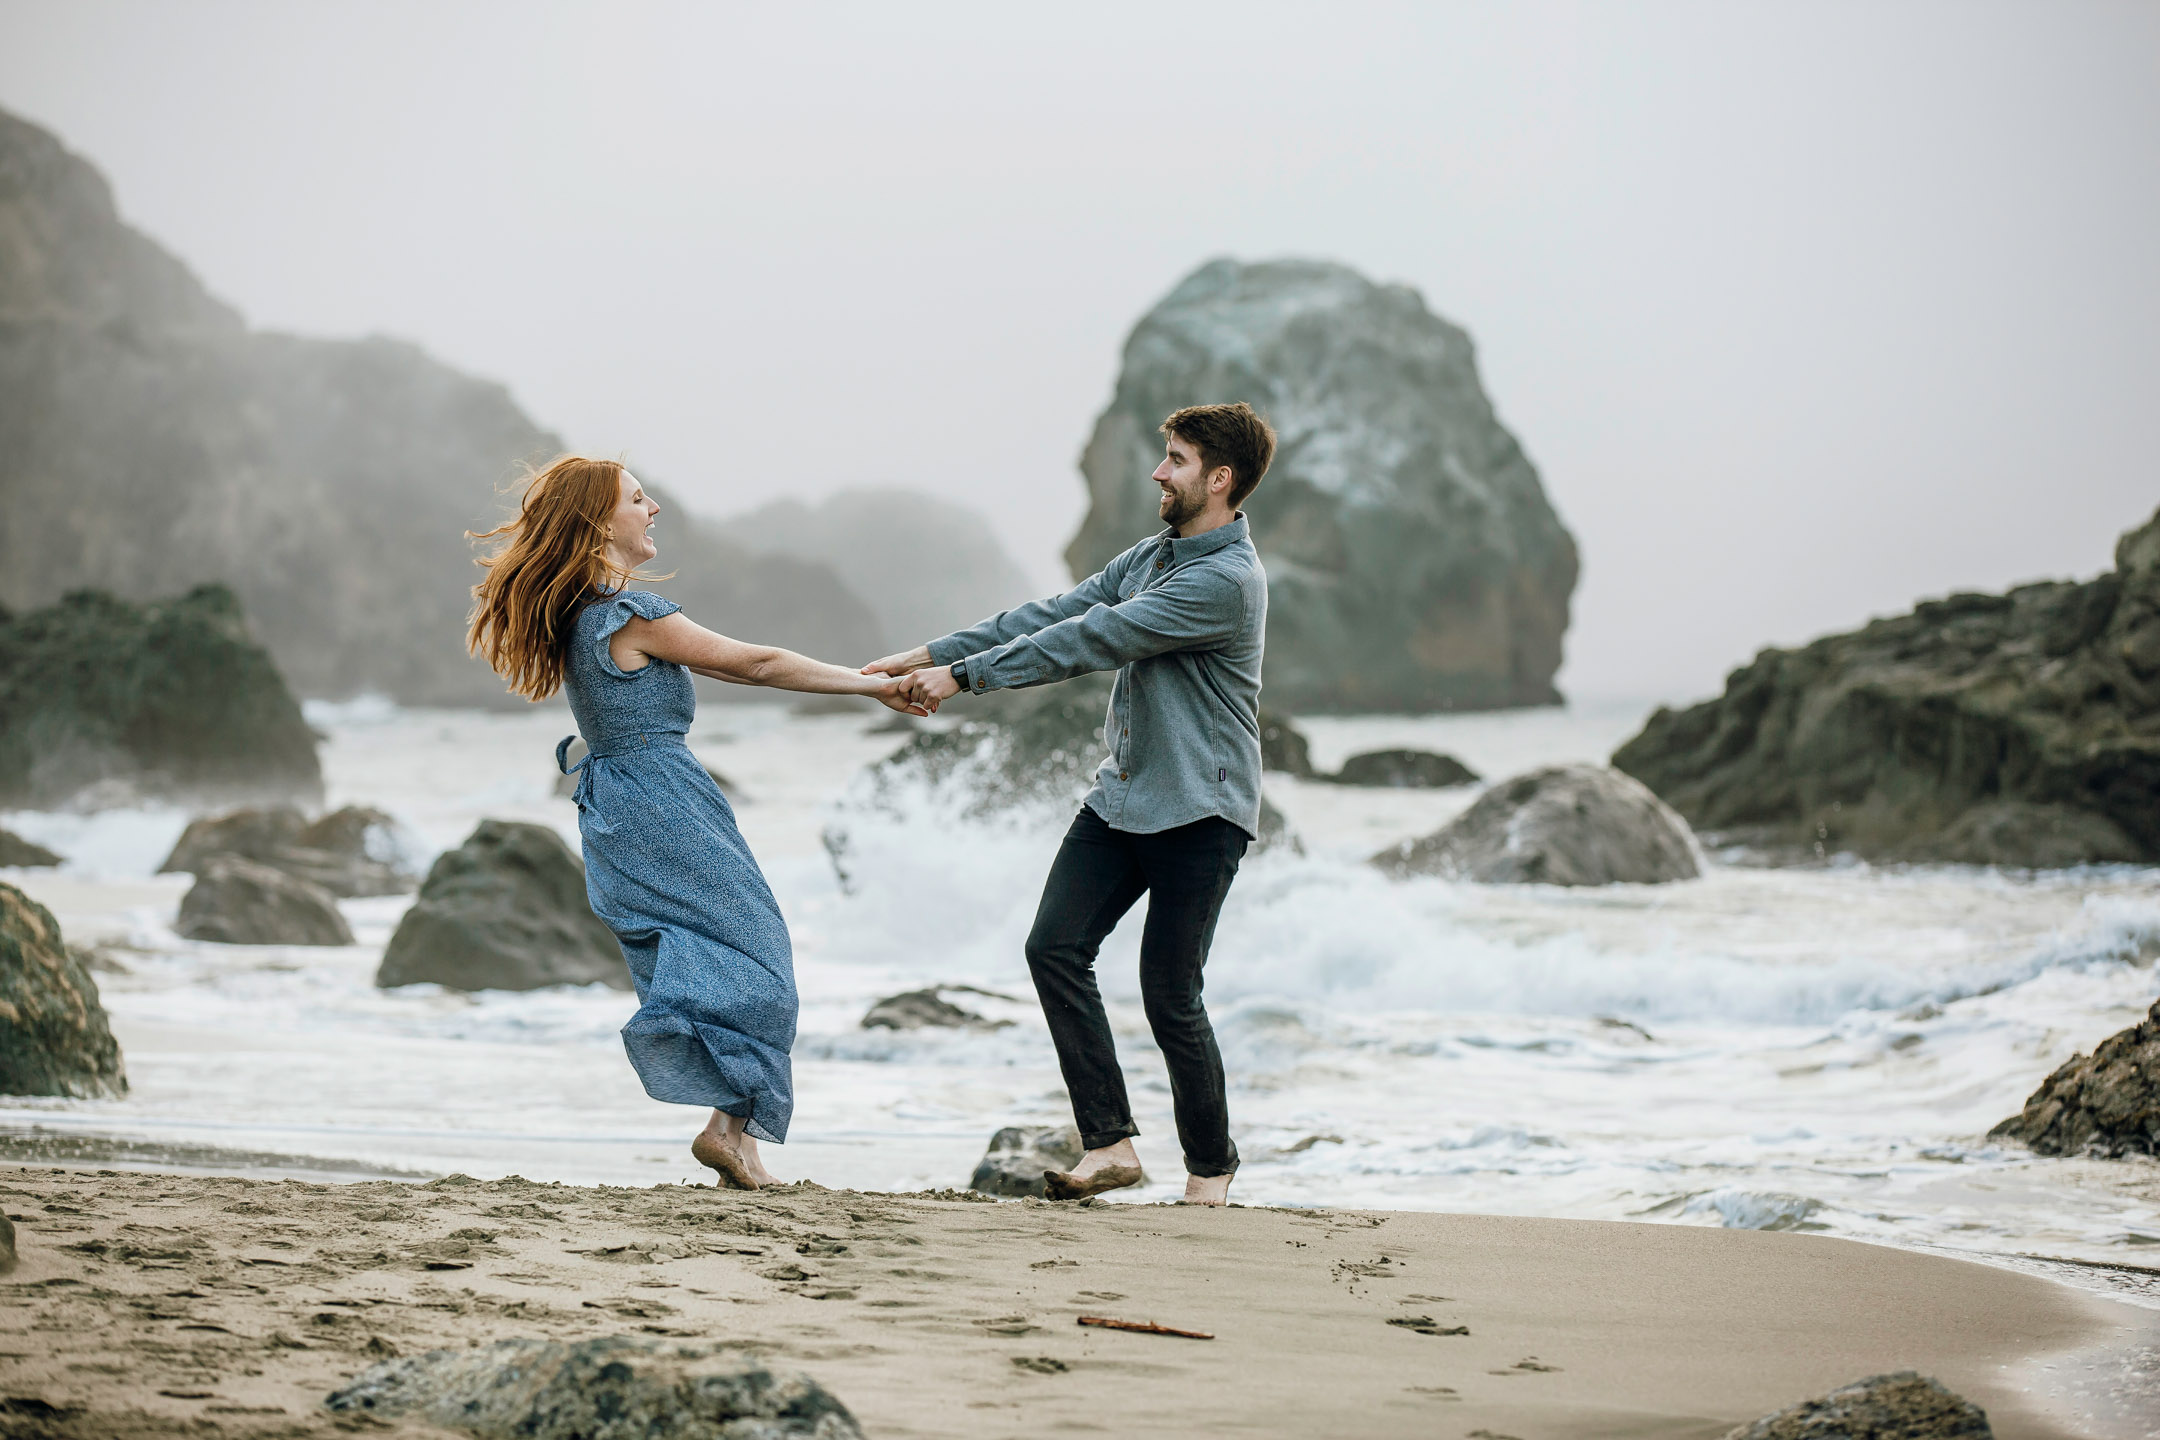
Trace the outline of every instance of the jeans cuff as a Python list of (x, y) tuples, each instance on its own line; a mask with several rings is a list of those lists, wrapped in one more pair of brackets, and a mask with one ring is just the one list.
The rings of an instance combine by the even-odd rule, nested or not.
[(1235, 1174), (1239, 1167), (1240, 1158), (1234, 1144), (1230, 1149), (1227, 1163), (1209, 1164), (1197, 1164), (1188, 1156), (1185, 1161), (1185, 1167), (1188, 1174), (1200, 1178), (1209, 1178)]
[(1081, 1132), (1082, 1145), (1088, 1150), (1108, 1148), (1122, 1140), (1137, 1136), (1140, 1132), (1135, 1124), (1129, 1121), (1120, 1126), (1097, 1131)]

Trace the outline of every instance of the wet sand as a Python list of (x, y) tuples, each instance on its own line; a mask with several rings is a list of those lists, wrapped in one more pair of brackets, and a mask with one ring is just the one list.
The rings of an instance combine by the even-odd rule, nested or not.
[[(2124, 1383), (2126, 1357), (2160, 1343), (2160, 1315), (2007, 1270), (1815, 1236), (1621, 1223), (1396, 1213), (983, 1201), (954, 1194), (880, 1195), (794, 1186), (753, 1194), (677, 1186), (622, 1190), (470, 1179), (329, 1184), (36, 1167), (0, 1167), (0, 1202), (17, 1225), (20, 1264), (0, 1281), (0, 1435), (311, 1435), (337, 1432), (323, 1395), (380, 1358), (519, 1335), (574, 1339), (612, 1333), (741, 1346), (824, 1381), (874, 1437), (1108, 1435), (1702, 1437), (1868, 1374), (1914, 1367), (1985, 1406), (2002, 1437), (2142, 1434), (2151, 1417), (2080, 1424), (2081, 1386)], [(1213, 1332), (1206, 1342), (1079, 1327), (1088, 1313)]]

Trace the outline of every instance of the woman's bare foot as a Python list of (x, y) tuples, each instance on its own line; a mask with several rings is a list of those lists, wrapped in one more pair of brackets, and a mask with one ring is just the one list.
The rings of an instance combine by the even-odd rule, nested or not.
[(1137, 1155), (1129, 1137), (1107, 1147), (1089, 1150), (1071, 1172), (1044, 1171), (1046, 1194), (1053, 1200), (1079, 1199), (1105, 1191), (1139, 1184), (1145, 1179)]
[[(763, 1183), (772, 1183), (769, 1175), (759, 1180), (763, 1167), (755, 1161), (755, 1140), (743, 1133), (744, 1119), (715, 1110), (705, 1129), (694, 1138), (691, 1147), (694, 1160), (718, 1172), (721, 1188), (759, 1189)], [(750, 1146), (747, 1160), (744, 1152)]]
[(762, 1164), (757, 1142), (753, 1136), (744, 1133), (739, 1136), (738, 1153), (759, 1188), (781, 1184)]
[(1230, 1185), (1233, 1175), (1205, 1176), (1188, 1175), (1184, 1200), (1185, 1204), (1217, 1207), (1226, 1205)]

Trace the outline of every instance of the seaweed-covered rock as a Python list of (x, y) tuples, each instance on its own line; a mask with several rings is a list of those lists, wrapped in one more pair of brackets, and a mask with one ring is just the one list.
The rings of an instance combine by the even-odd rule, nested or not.
[(355, 940), (330, 891), (277, 869), (229, 854), (207, 860), (181, 904), (175, 931), (187, 939), (230, 944), (317, 946), (347, 946)]
[(117, 1098), (128, 1090), (120, 1053), (91, 975), (68, 950), (55, 917), (17, 888), (0, 881), (0, 1094)]
[(1553, 703), (1578, 555), (1520, 445), (1498, 421), (1481, 385), (1471, 339), (1404, 285), (1376, 285), (1342, 265), (1302, 260), (1247, 264), (1218, 258), (1192, 273), (1138, 322), (1127, 341), (1116, 389), (1081, 458), (1091, 509), (1065, 556), (1073, 575), (1083, 577), (1158, 528), (1159, 489), (1148, 479), (1163, 453), (1157, 426), (1173, 409), (1197, 403), (1249, 401), (1274, 424), (1280, 441), (1272, 469), (1246, 509), (1270, 582), (1267, 684), (1272, 697), (1297, 712), (1493, 707)]
[(63, 863), (63, 856), (0, 828), (0, 868), (38, 868), (55, 867)]
[(1679, 712), (1661, 709), (1613, 756), (1613, 764), (1642, 780), (1700, 829), (1771, 847), (1848, 851), (1873, 858), (1957, 861), (2027, 867), (2160, 859), (2160, 513), (2117, 543), (2114, 571), (2087, 582), (2046, 582), (1995, 595), (1961, 593), (1794, 650), (1768, 649), (1729, 677), (1722, 696)]
[(100, 592), (75, 592), (54, 605), (0, 623), (0, 807), (42, 808), (164, 797), (237, 796), (319, 799), (322, 785), (313, 736), (270, 656), (250, 638), (237, 601), (223, 586), (205, 585), (176, 600), (137, 606)]
[(1446, 788), (1476, 783), (1480, 777), (1466, 765), (1449, 755), (1410, 749), (1388, 749), (1357, 754), (1349, 757), (1335, 774), (1327, 778), (1340, 785), (1382, 788)]
[(1984, 1411), (1930, 1378), (1905, 1371), (1870, 1377), (1729, 1431), (1723, 1440), (1991, 1440), (1993, 1432)]
[(871, 1006), (859, 1023), (863, 1029), (884, 1028), (898, 1030), (913, 1030), (925, 1028), (949, 1028), (991, 1030), (1006, 1028), (1014, 1023), (1009, 1020), (991, 1020), (944, 999), (942, 992), (947, 989), (969, 990), (973, 987), (933, 987), (882, 998)]
[(1618, 883), (1659, 883), (1696, 878), (1700, 871), (1686, 823), (1638, 781), (1603, 767), (1576, 764), (1541, 768), (1496, 784), (1460, 816), (1432, 835), (1385, 850), (1372, 857), (1372, 863), (1395, 876), (1428, 874), (1487, 883), (1535, 883), (1576, 886)]
[(1046, 1198), (1044, 1170), (1066, 1171), (1078, 1163), (1086, 1151), (1077, 1129), (1069, 1125), (1042, 1127), (1004, 1127), (994, 1134), (970, 1181), (969, 1188), (978, 1193), (1001, 1196)]
[(619, 989), (631, 988), (626, 963), (615, 937), (590, 909), (582, 861), (551, 828), (532, 824), (484, 819), (461, 846), (438, 857), (389, 942), (375, 980), (380, 987), (430, 982), (461, 990), (525, 990), (560, 984), (603, 983)]
[(344, 898), (410, 893), (415, 887), (415, 878), (406, 867), (394, 820), (382, 811), (352, 805), (310, 822), (294, 807), (243, 809), (190, 823), (158, 871), (200, 873), (217, 856), (234, 856), (279, 870)]
[(569, 1342), (509, 1338), (481, 1348), (438, 1350), (378, 1364), (326, 1398), (332, 1413), (415, 1421), (492, 1440), (706, 1440), (860, 1440), (861, 1431), (845, 1405), (805, 1374), (775, 1373), (762, 1361), (738, 1350), (710, 1349), (615, 1337)]
[(2026, 1102), (2021, 1113), (1996, 1125), (1989, 1137), (2021, 1141), (2040, 1154), (2062, 1156), (2088, 1154), (2117, 1158), (2129, 1155), (2160, 1155), (2160, 1001), (2156, 1001), (2145, 1020), (2104, 1040), (2090, 1056), (2077, 1055), (2054, 1071)]
[[(993, 691), (947, 703), (966, 706), (961, 724), (947, 729), (919, 729), (906, 744), (866, 770), (846, 803), (894, 814), (906, 814), (911, 799), (929, 796), (939, 808), (974, 819), (1070, 817), (1107, 754), (1102, 735), (1114, 676), (1100, 672), (1049, 686)], [(1278, 844), (1296, 844), (1280, 811), (1263, 798), (1256, 852)], [(844, 822), (828, 827), (824, 842), (838, 865), (847, 844)]]

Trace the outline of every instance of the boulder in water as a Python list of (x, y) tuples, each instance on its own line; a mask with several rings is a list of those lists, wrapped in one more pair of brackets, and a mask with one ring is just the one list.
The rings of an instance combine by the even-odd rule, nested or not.
[(1335, 774), (1327, 778), (1340, 785), (1382, 788), (1446, 788), (1475, 783), (1481, 778), (1466, 765), (1449, 755), (1410, 749), (1385, 749), (1350, 756)]
[(196, 881), (182, 901), (175, 931), (187, 939), (229, 944), (314, 946), (347, 946), (355, 940), (330, 891), (277, 869), (232, 855), (219, 855), (204, 863)]
[(1371, 858), (1376, 866), (1397, 876), (1425, 874), (1488, 883), (1536, 883), (1575, 886), (1621, 883), (1661, 883), (1695, 878), (1701, 873), (1686, 823), (1641, 783), (1604, 767), (1575, 764), (1541, 768), (1494, 785), (1460, 816), (1432, 835), (1385, 850)]
[(924, 1028), (957, 1028), (987, 1030), (1007, 1028), (1014, 1023), (1009, 1020), (991, 1020), (941, 998), (945, 989), (965, 990), (972, 987), (933, 987), (883, 998), (874, 1003), (860, 1021), (861, 1029), (884, 1028), (899, 1030), (914, 1030)]
[(117, 1098), (128, 1090), (120, 1055), (92, 976), (68, 950), (54, 916), (18, 889), (0, 881), (0, 1095)]
[(506, 1339), (484, 1347), (435, 1351), (379, 1363), (327, 1397), (326, 1407), (335, 1414), (408, 1422), (468, 1433), (484, 1440), (626, 1440), (630, 1437), (726, 1437), (730, 1440), (861, 1440), (861, 1429), (844, 1405), (808, 1375), (772, 1372), (761, 1359), (737, 1351), (604, 1336), (572, 1343), (534, 1339)]
[(0, 809), (132, 803), (144, 798), (257, 797), (320, 799), (322, 784), (313, 735), (271, 657), (251, 639), (234, 594), (220, 585), (204, 585), (176, 600), (138, 606), (99, 592), (73, 592), (57, 604), (0, 622)]
[(1794, 650), (1767, 649), (1728, 678), (1723, 696), (1678, 712), (1661, 709), (1612, 758), (1707, 833), (1799, 854), (1845, 851), (1876, 859), (1957, 861), (2034, 868), (2103, 862), (2160, 860), (2160, 513), (2117, 542), (2114, 571), (2087, 582), (2044, 582), (1997, 594), (1958, 594)]
[(350, 805), (310, 823), (292, 806), (244, 809), (190, 823), (158, 871), (202, 874), (211, 860), (220, 856), (236, 857), (274, 868), (345, 898), (410, 893), (416, 885), (405, 865), (393, 818), (378, 810)]
[(1722, 1440), (1991, 1440), (1993, 1432), (1984, 1411), (1932, 1379), (1905, 1371), (1870, 1377), (1729, 1431)]
[(1092, 502), (1083, 526), (1064, 554), (1074, 576), (1084, 576), (1161, 527), (1152, 472), (1162, 456), (1161, 420), (1187, 404), (1248, 401), (1272, 422), (1279, 437), (1276, 459), (1246, 511), (1269, 577), (1268, 693), (1296, 712), (1489, 708), (1553, 703), (1578, 555), (1519, 443), (1499, 422), (1482, 388), (1470, 336), (1432, 313), (1409, 286), (1377, 285), (1342, 265), (1296, 260), (1249, 264), (1218, 258), (1191, 274), (1137, 323), (1127, 341), (1115, 392), (1080, 461)]
[(2094, 1155), (2116, 1158), (2132, 1155), (2160, 1156), (2160, 1001), (2156, 1001), (2145, 1020), (2104, 1040), (2090, 1056), (2075, 1056), (2052, 1073), (2027, 1101), (2021, 1113), (1996, 1125), (1988, 1136), (2019, 1141), (2041, 1154), (2057, 1156)]
[(1086, 1150), (1075, 1127), (1069, 1125), (1041, 1127), (1005, 1127), (995, 1133), (968, 1186), (977, 1193), (1013, 1197), (1045, 1198), (1044, 1170), (1068, 1170), (1082, 1158)]
[(1263, 769), (1287, 773), (1302, 779), (1314, 778), (1315, 772), (1310, 757), (1309, 740), (1295, 725), (1291, 719), (1262, 706), (1257, 715), (1260, 732)]
[(603, 983), (619, 989), (631, 988), (625, 961), (615, 937), (590, 909), (582, 861), (551, 828), (527, 823), (484, 820), (461, 846), (438, 857), (393, 935), (375, 979), (380, 987), (432, 982), (459, 990), (525, 990), (560, 984)]
[(0, 868), (38, 868), (55, 867), (63, 863), (64, 857), (4, 829), (0, 829)]

